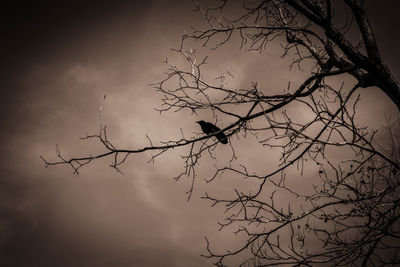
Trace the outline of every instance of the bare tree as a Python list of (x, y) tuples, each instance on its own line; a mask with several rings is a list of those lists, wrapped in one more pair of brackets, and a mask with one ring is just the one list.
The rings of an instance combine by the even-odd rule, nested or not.
[[(240, 247), (232, 249), (214, 249), (207, 239), (207, 258), (215, 258), (217, 266), (224, 266), (226, 259), (240, 255), (246, 258), (242, 264), (259, 266), (286, 265), (305, 265), (374, 266), (400, 263), (399, 245), (400, 233), (400, 150), (397, 121), (388, 123), (386, 148), (376, 141), (376, 132), (358, 123), (356, 114), (361, 88), (373, 87), (384, 92), (400, 111), (400, 87), (381, 58), (376, 41), (361, 0), (332, 1), (328, 0), (269, 0), (249, 2), (243, 1), (240, 13), (227, 11), (232, 1), (223, 0), (202, 5), (195, 1), (196, 12), (202, 12), (208, 27), (183, 35), (180, 48), (175, 51), (186, 59), (188, 68), (174, 66), (167, 61), (168, 71), (165, 78), (154, 87), (163, 95), (160, 112), (186, 110), (196, 113), (202, 110), (211, 110), (216, 121), (222, 117), (235, 120), (219, 132), (192, 138), (183, 137), (156, 145), (148, 137), (150, 145), (137, 149), (120, 149), (113, 146), (107, 136), (106, 127), (101, 125), (99, 134), (85, 136), (84, 139), (97, 139), (104, 145), (105, 153), (76, 158), (64, 158), (57, 148), (58, 162), (50, 162), (42, 158), (47, 166), (68, 164), (77, 174), (80, 168), (99, 158), (112, 157), (112, 167), (118, 170), (130, 154), (154, 151), (153, 159), (173, 148), (187, 146), (187, 152), (184, 156), (184, 171), (177, 175), (176, 179), (186, 176), (193, 180), (187, 193), (190, 198), (196, 176), (196, 171), (201, 155), (208, 154), (214, 159), (214, 149), (219, 143), (213, 136), (223, 132), (230, 138), (242, 138), (250, 134), (256, 137), (260, 146), (281, 149), (280, 164), (272, 171), (257, 173), (235, 162), (235, 150), (232, 145), (232, 158), (226, 165), (217, 167), (214, 174), (207, 182), (214, 182), (215, 178), (234, 175), (243, 177), (253, 185), (252, 190), (235, 188), (229, 198), (223, 198), (205, 193), (203, 198), (215, 205), (225, 206), (228, 215), (219, 227), (232, 229), (245, 240)], [(261, 88), (255, 81), (247, 88), (233, 88), (224, 82), (229, 70), (217, 80), (207, 79), (204, 71), (207, 58), (197, 58), (195, 49), (187, 49), (187, 43), (194, 41), (212, 49), (222, 49), (225, 44), (235, 41), (234, 35), (238, 36), (242, 50), (264, 52), (270, 42), (280, 42), (284, 56), (290, 56), (293, 60), (290, 67), (304, 65), (307, 76), (299, 86), (293, 89), (289, 79), (286, 92), (281, 94), (266, 94), (268, 88)], [(311, 177), (312, 190), (302, 192), (292, 185), (288, 174), (294, 167), (302, 174), (311, 166), (317, 169), (316, 179)], [(299, 120), (284, 109), (292, 104), (310, 114), (307, 121)], [(352, 31), (357, 31), (362, 37), (357, 44), (348, 37)], [(338, 14), (346, 9), (350, 17), (343, 23)], [(331, 151), (345, 151), (345, 156), (339, 157)]]

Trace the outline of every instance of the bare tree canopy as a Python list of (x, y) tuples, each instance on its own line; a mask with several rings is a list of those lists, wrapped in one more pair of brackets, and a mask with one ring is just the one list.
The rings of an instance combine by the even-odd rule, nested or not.
[[(194, 2), (195, 10), (204, 16), (205, 26), (184, 34), (179, 48), (174, 50), (185, 60), (185, 65), (175, 65), (166, 59), (167, 71), (164, 79), (154, 85), (162, 97), (160, 112), (172, 111), (197, 113), (207, 110), (214, 119), (213, 123), (199, 122), (204, 134), (188, 138), (182, 131), (182, 136), (156, 144), (148, 137), (149, 144), (135, 149), (122, 149), (112, 145), (102, 121), (102, 107), (100, 111), (100, 133), (87, 136), (83, 139), (97, 139), (103, 146), (105, 152), (82, 157), (65, 158), (57, 147), (58, 161), (52, 162), (42, 157), (47, 167), (55, 165), (70, 165), (76, 174), (84, 166), (99, 158), (110, 157), (117, 172), (130, 155), (149, 151), (153, 153), (151, 160), (175, 148), (184, 147), (184, 170), (175, 177), (176, 181), (187, 176), (192, 182), (187, 194), (190, 199), (198, 175), (196, 171), (200, 162), (205, 158), (214, 163), (220, 155), (216, 147), (229, 143), (229, 159), (222, 165), (220, 161), (212, 165), (215, 169), (207, 182), (212, 183), (220, 179), (243, 178), (247, 186), (230, 188), (230, 194), (222, 196), (205, 193), (203, 197), (213, 205), (225, 207), (227, 217), (220, 225), (220, 229), (229, 229), (236, 233), (242, 245), (231, 248), (217, 248), (206, 238), (207, 251), (202, 256), (214, 259), (217, 266), (225, 266), (230, 258), (243, 257), (242, 264), (252, 266), (300, 265), (311, 266), (327, 265), (350, 266), (368, 266), (400, 264), (399, 244), (400, 234), (400, 161), (399, 118), (388, 122), (383, 145), (376, 139), (377, 132), (360, 122), (357, 111), (362, 90), (372, 87), (383, 92), (400, 111), (400, 87), (382, 58), (362, 0), (301, 0), (225, 1)], [(279, 43), (282, 48), (282, 57), (291, 59), (290, 68), (299, 68), (305, 78), (301, 81), (286, 77), (284, 93), (277, 93), (265, 83), (253, 82), (245, 88), (235, 86), (229, 83), (233, 76), (228, 68), (216, 79), (206, 71), (208, 56), (199, 56), (195, 46), (200, 46), (201, 51), (223, 50), (226, 45), (237, 42), (241, 49), (250, 53), (254, 51), (262, 55), (272, 44)], [(250, 137), (255, 138), (258, 148), (264, 151), (270, 148), (280, 153), (279, 162), (273, 167), (255, 171), (237, 161), (238, 149), (231, 141), (239, 143)], [(301, 175), (306, 176), (309, 188), (303, 191), (296, 187), (296, 180)], [(301, 118), (287, 109), (308, 114)], [(263, 155), (256, 159), (261, 163), (267, 160)], [(227, 126), (218, 128), (222, 120)]]

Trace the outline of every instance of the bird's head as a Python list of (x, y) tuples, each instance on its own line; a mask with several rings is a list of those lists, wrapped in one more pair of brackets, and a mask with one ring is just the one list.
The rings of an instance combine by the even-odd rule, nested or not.
[(205, 122), (204, 120), (200, 120), (200, 121), (195, 122), (201, 125), (202, 123), (206, 123)]

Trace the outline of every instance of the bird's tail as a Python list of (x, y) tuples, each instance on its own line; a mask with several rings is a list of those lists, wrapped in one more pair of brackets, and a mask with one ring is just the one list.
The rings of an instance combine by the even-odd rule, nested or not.
[(220, 134), (219, 132), (216, 136), (217, 139), (223, 144), (227, 144), (228, 142), (228, 138), (222, 131)]

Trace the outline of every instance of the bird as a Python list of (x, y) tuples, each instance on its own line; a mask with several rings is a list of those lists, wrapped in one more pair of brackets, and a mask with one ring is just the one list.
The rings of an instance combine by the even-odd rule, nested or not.
[(219, 133), (214, 136), (223, 144), (227, 144), (228, 143), (228, 139), (226, 135), (222, 132), (220, 132), (222, 130), (213, 124), (202, 120), (195, 122), (199, 124), (203, 132), (208, 135), (211, 134), (218, 132), (219, 132)]

